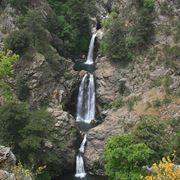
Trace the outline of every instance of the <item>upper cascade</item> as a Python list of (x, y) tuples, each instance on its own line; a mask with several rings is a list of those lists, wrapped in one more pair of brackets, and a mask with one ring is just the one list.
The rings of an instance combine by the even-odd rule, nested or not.
[(94, 45), (95, 39), (97, 34), (95, 34), (97, 33), (93, 34), (90, 42), (88, 54), (87, 59), (85, 63), (86, 64), (93, 64), (94, 63), (93, 59), (93, 55)]

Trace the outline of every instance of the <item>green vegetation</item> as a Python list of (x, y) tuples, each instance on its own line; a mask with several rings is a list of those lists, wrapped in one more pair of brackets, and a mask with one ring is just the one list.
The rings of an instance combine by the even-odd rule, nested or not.
[[(155, 116), (143, 116), (135, 129), (133, 130), (131, 134), (121, 135), (116, 135), (109, 138), (106, 143), (105, 148), (104, 155), (105, 167), (105, 171), (109, 178), (113, 180), (125, 180), (129, 179), (136, 180), (140, 179), (140, 174), (143, 174), (142, 166), (151, 164), (156, 161), (160, 160), (162, 157), (172, 153), (175, 150), (178, 156), (180, 152), (180, 149), (178, 141), (179, 135), (180, 124), (178, 119), (173, 120), (168, 123)], [(176, 162), (180, 162), (178, 157)]]
[(23, 30), (21, 31), (15, 31), (10, 34), (5, 41), (5, 48), (8, 49), (12, 50), (13, 52), (18, 54), (21, 55), (30, 45), (30, 36), (28, 32), (28, 31)]
[(119, 15), (118, 15), (116, 11), (112, 11), (109, 17), (109, 18), (104, 21), (103, 25), (106, 30), (105, 36), (104, 37), (101, 43), (100, 49), (102, 54), (108, 56), (110, 59), (126, 63), (134, 59), (136, 53), (140, 50), (146, 49), (151, 40), (151, 38), (154, 32), (154, 26), (152, 22), (153, 22), (154, 18), (153, 14), (154, 6), (154, 0), (143, 0), (145, 1), (139, 3), (139, 7), (137, 17), (132, 21), (135, 21), (131, 24), (128, 24), (126, 19), (125, 19)]
[(107, 105), (106, 104), (104, 108), (107, 109), (116, 109), (121, 108), (126, 106), (130, 112), (131, 111), (132, 111), (134, 106), (138, 103), (137, 102), (141, 100), (141, 96), (133, 96), (127, 99), (128, 100), (124, 100), (122, 99), (124, 98), (120, 97), (111, 102), (111, 103)]
[(63, 48), (62, 52), (65, 56), (70, 55), (71, 52), (72, 54), (73, 55), (77, 55), (80, 53), (86, 53), (89, 43), (89, 33), (88, 28), (87, 28), (89, 24), (88, 15), (86, 12), (86, 1), (84, 0), (73, 0), (61, 2), (58, 0), (48, 0), (51, 6), (54, 10), (56, 14), (53, 15), (49, 17), (47, 26), (49, 31), (52, 33), (57, 35), (63, 42)]
[(44, 144), (46, 140), (50, 136), (53, 126), (53, 119), (49, 113), (42, 109), (38, 110), (31, 111), (27, 105), (23, 103), (19, 104), (12, 102), (0, 107), (0, 143), (4, 145), (12, 147), (14, 152), (19, 160), (30, 167), (34, 165), (35, 168), (42, 165), (46, 165), (49, 160), (55, 156), (45, 148)]
[[(26, 0), (21, 0), (17, 2), (14, 0), (9, 0), (12, 6), (13, 6), (19, 11), (23, 14), (16, 22), (20, 30), (14, 32), (7, 38), (6, 43), (6, 47), (21, 55), (25, 52), (26, 48), (30, 46), (34, 48), (39, 52), (43, 54), (47, 57), (50, 57), (52, 45), (58, 51), (61, 56), (70, 57), (78, 56), (87, 52), (88, 47), (89, 43), (89, 37), (90, 33), (88, 29), (89, 23), (88, 13), (86, 13), (86, 0), (72, 0), (65, 2), (61, 2), (57, 0), (48, 0), (48, 2), (52, 8), (52, 11), (49, 11), (47, 15), (44, 14), (40, 7), (34, 8), (31, 10), (37, 2), (30, 2)], [(49, 38), (49, 32), (51, 33), (52, 39)]]
[(28, 86), (27, 83), (27, 77), (26, 79), (23, 75), (19, 75), (16, 82), (16, 95), (19, 100), (23, 101), (27, 100), (28, 97), (30, 92), (28, 91), (30, 91)]
[(141, 120), (134, 132), (135, 133), (133, 133), (137, 142), (141, 142), (145, 143), (148, 147), (154, 151), (155, 153), (153, 158), (155, 159), (159, 159), (164, 155), (169, 152), (170, 152), (170, 148), (168, 144), (171, 142), (171, 135), (167, 133), (168, 124), (166, 123), (158, 117), (154, 116), (143, 116), (141, 119)]
[(5, 52), (5, 51), (0, 50), (0, 88), (1, 86), (0, 90), (0, 94), (7, 100), (11, 100), (13, 97), (11, 91), (11, 84), (7, 82), (7, 77), (11, 75), (12, 73), (13, 65), (17, 62), (19, 57), (17, 56), (19, 55), (14, 54), (10, 51)]
[(105, 162), (105, 168), (106, 174), (111, 178), (109, 179), (120, 180), (124, 180), (129, 179), (138, 180), (140, 176), (141, 172), (141, 167), (146, 164), (146, 163), (151, 156), (153, 152), (153, 151), (148, 148), (148, 146), (143, 143), (136, 143), (134, 137), (131, 135), (118, 135), (111, 137), (107, 142), (105, 148), (104, 158)]

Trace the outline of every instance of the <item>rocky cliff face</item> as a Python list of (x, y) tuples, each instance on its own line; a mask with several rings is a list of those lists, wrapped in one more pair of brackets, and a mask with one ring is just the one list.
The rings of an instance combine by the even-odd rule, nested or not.
[[(51, 138), (46, 141), (44, 149), (48, 150), (53, 151), (56, 156), (60, 158), (58, 162), (53, 161), (49, 163), (50, 169), (53, 175), (57, 176), (64, 172), (70, 171), (74, 168), (76, 151), (77, 150), (79, 133), (78, 133), (74, 118), (70, 114), (64, 110), (63, 104), (67, 103), (68, 99), (71, 95), (74, 90), (75, 86), (79, 81), (78, 77), (78, 73), (73, 70), (73, 65), (72, 61), (61, 57), (55, 48), (54, 49), (52, 46), (49, 47), (53, 53), (53, 55), (49, 62), (44, 54), (36, 52), (32, 49), (27, 50), (26, 54), (24, 54), (14, 68), (14, 75), (9, 80), (9, 82), (12, 86), (14, 95), (18, 100), (22, 101), (26, 101), (30, 104), (32, 108), (46, 107), (49, 112), (54, 116), (55, 120), (54, 130), (51, 135)], [(20, 14), (17, 10), (10, 6), (6, 1), (2, 1), (0, 9), (0, 47), (4, 47), (4, 40), (8, 35), (8, 34), (16, 29), (15, 20)], [(36, 1), (31, 5), (34, 7), (39, 7), (45, 14), (49, 11), (52, 11), (47, 2), (42, 0), (43, 1)], [(48, 38), (52, 40), (52, 35), (47, 31)]]
[[(153, 23), (155, 26), (155, 31), (152, 43), (147, 51), (137, 56), (135, 61), (134, 61), (125, 66), (117, 62), (112, 61), (106, 57), (99, 56), (96, 60), (96, 79), (97, 107), (101, 118), (105, 121), (88, 132), (88, 137), (85, 155), (86, 163), (88, 170), (93, 174), (103, 174), (103, 152), (106, 139), (112, 135), (117, 134), (121, 134), (129, 132), (138, 122), (140, 116), (145, 115), (157, 115), (164, 119), (177, 118), (180, 116), (179, 110), (180, 106), (179, 89), (180, 80), (179, 73), (180, 66), (179, 56), (175, 57), (167, 57), (164, 47), (164, 45), (168, 45), (171, 47), (179, 48), (179, 40), (177, 43), (176, 31), (175, 33), (176, 24), (180, 19), (180, 7), (179, 1), (166, 1), (160, 0), (155, 2), (155, 19)], [(127, 23), (131, 22), (130, 16), (136, 13), (136, 1), (128, 0), (125, 1), (121, 0), (115, 1), (97, 1), (96, 6), (98, 10), (97, 21), (102, 22), (114, 8), (125, 18)], [(121, 97), (126, 101), (135, 96), (140, 98), (129, 112), (128, 107), (124, 107), (116, 110), (105, 110), (104, 107), (114, 101)], [(169, 58), (173, 58), (173, 62), (175, 63), (175, 67), (169, 66), (164, 62)], [(98, 33), (99, 41), (101, 38), (105, 30), (99, 28)], [(160, 102), (160, 107), (154, 106), (155, 102)], [(171, 100), (167, 103), (163, 104), (167, 99)], [(128, 16), (124, 17), (124, 12), (127, 14), (128, 9)], [(164, 29), (165, 25), (169, 27), (169, 29)], [(168, 7), (164, 13), (164, 7)], [(149, 103), (151, 107), (147, 107)], [(167, 11), (169, 8), (169, 14)]]

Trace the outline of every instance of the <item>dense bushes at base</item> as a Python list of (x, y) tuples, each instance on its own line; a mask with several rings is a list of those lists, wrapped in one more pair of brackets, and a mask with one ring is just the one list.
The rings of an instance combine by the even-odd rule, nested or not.
[(11, 102), (0, 107), (0, 144), (6, 145), (11, 147), (16, 155), (18, 160), (19, 160), (25, 164), (30, 166), (34, 165), (35, 168), (39, 166), (44, 165), (53, 157), (52, 153), (45, 148), (44, 145), (47, 138), (50, 139), (50, 133), (52, 130), (54, 124), (53, 119), (49, 113), (44, 110), (37, 110), (31, 111), (29, 107), (25, 103), (19, 104)]
[(113, 180), (125, 180), (129, 179), (136, 180), (140, 179), (140, 175), (144, 173), (143, 172), (142, 166), (146, 165), (150, 165), (155, 162), (159, 161), (162, 157), (172, 153), (174, 150), (177, 151), (177, 159), (174, 163), (179, 163), (179, 158), (178, 158), (180, 150), (178, 143), (179, 133), (180, 128), (179, 127), (180, 124), (178, 120), (174, 120), (169, 122), (170, 123), (165, 122), (158, 117), (152, 116), (144, 116), (139, 123), (135, 129), (131, 134), (125, 135), (117, 135), (110, 137), (106, 143), (104, 155), (105, 167), (105, 171), (108, 176)]
[(146, 163), (152, 154), (153, 152), (148, 146), (143, 143), (135, 143), (135, 140), (133, 136), (129, 135), (119, 135), (117, 136), (111, 137), (107, 142), (105, 149), (105, 166), (106, 174), (111, 178), (109, 179), (120, 180), (125, 180), (129, 179), (138, 180), (140, 176), (141, 172), (141, 167), (146, 164)]

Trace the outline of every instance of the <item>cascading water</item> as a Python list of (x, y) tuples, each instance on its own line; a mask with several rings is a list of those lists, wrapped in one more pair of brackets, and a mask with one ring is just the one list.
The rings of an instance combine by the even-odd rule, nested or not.
[(91, 121), (95, 119), (95, 90), (94, 77), (91, 73), (90, 75), (86, 74), (85, 74), (82, 80), (80, 85), (78, 98), (77, 109), (77, 116), (76, 121), (82, 121), (86, 123), (90, 123)]
[[(90, 123), (91, 121), (95, 119), (95, 87), (94, 78), (93, 74), (85, 74), (80, 84), (78, 97), (77, 108), (77, 114), (76, 121), (82, 121), (86, 123)], [(76, 158), (76, 172), (75, 177), (80, 178), (84, 178), (86, 175), (84, 167), (83, 155), (87, 138), (87, 135), (85, 135), (83, 140), (79, 149), (79, 152)], [(96, 34), (93, 34), (91, 40), (89, 47), (89, 50), (87, 59), (85, 63), (86, 64), (90, 65), (94, 63), (93, 58), (93, 53), (94, 45)]]
[[(76, 121), (82, 121), (86, 123), (90, 123), (91, 121), (95, 119), (95, 89), (94, 78), (93, 74), (85, 74), (81, 82), (79, 89), (78, 99), (77, 108), (77, 114)], [(88, 57), (85, 63), (86, 64), (93, 64), (93, 53), (94, 45), (96, 34), (92, 34), (94, 35), (92, 36), (89, 48)]]
[(76, 172), (75, 177), (80, 178), (84, 178), (86, 175), (84, 167), (84, 163), (82, 155), (84, 152), (84, 151), (86, 140), (87, 135), (84, 135), (84, 138), (79, 149), (79, 153), (76, 157)]
[(79, 149), (80, 152), (83, 153), (84, 153), (85, 144), (87, 140), (87, 135), (85, 134), (84, 138)]
[(93, 64), (94, 63), (93, 58), (94, 42), (95, 42), (96, 34), (93, 34), (91, 39), (89, 47), (88, 56), (86, 61), (85, 64)]

